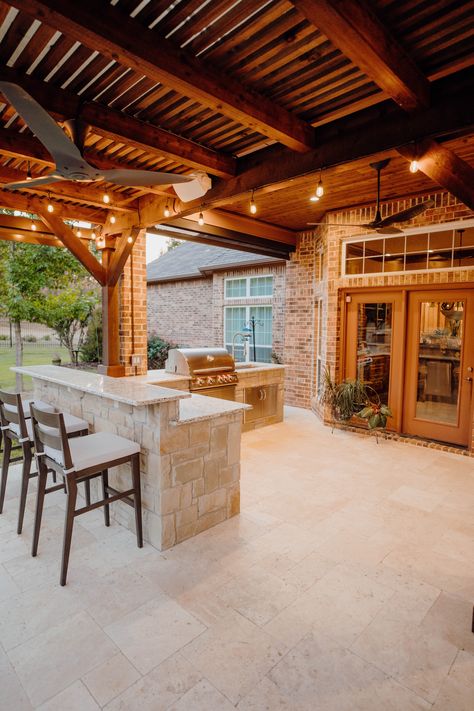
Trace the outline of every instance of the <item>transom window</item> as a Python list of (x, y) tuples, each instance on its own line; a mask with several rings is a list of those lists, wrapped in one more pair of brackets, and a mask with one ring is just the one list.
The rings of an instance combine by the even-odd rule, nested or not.
[(235, 360), (241, 361), (254, 359), (252, 334), (247, 342), (247, 346), (242, 338), (235, 335), (243, 332), (243, 329), (252, 329), (252, 319), (255, 319), (255, 340), (256, 360), (260, 362), (271, 362), (272, 348), (272, 306), (266, 306), (252, 305), (250, 306), (232, 306), (224, 308), (225, 324), (225, 346), (230, 353), (234, 352)]
[(346, 241), (343, 246), (343, 275), (355, 275), (418, 271), (428, 271), (472, 267), (474, 263), (474, 227), (471, 220), (464, 223), (454, 223), (437, 226), (428, 232), (426, 228), (410, 230), (404, 234), (393, 236), (365, 237), (361, 239)]
[(272, 296), (273, 292), (273, 275), (264, 276), (256, 276), (241, 278), (229, 278), (225, 280), (225, 299), (239, 298), (264, 297)]

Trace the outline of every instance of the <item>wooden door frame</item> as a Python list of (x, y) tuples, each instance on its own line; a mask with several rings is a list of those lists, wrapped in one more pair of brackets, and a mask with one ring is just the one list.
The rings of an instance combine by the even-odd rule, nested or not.
[[(408, 298), (410, 292), (423, 291), (435, 291), (442, 292), (451, 291), (474, 290), (474, 281), (466, 282), (427, 284), (414, 284), (370, 286), (342, 287), (338, 290), (339, 294), (338, 299), (341, 317), (340, 324), (341, 332), (339, 346), (338, 361), (340, 374), (343, 378), (346, 372), (347, 336), (347, 313), (348, 305), (346, 296), (356, 296), (362, 294), (374, 294), (374, 298), (378, 295), (385, 293), (402, 292), (403, 341), (403, 356), (401, 366), (401, 376), (398, 380), (397, 397), (399, 398), (400, 412), (399, 416), (394, 424), (393, 430), (401, 434), (402, 432), (404, 391), (404, 380), (407, 355), (406, 351), (408, 330)], [(474, 394), (472, 395), (470, 413), (470, 422), (474, 424)], [(470, 451), (472, 450), (471, 441), (467, 446)]]

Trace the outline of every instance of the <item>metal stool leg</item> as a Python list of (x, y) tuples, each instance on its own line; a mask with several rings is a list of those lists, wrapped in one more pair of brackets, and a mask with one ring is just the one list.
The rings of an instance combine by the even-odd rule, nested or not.
[(3, 509), (6, 487), (12, 445), (11, 439), (7, 435), (4, 438), (4, 445), (2, 467), (0, 487), (0, 513), (2, 513)]
[(43, 465), (39, 463), (38, 470), (38, 482), (36, 506), (33, 537), (32, 546), (32, 555), (34, 558), (37, 554), (39, 539), (42, 517), (43, 507), (48, 473), (47, 468)]
[(67, 501), (63, 546), (60, 580), (60, 585), (64, 586), (66, 583), (68, 566), (71, 544), (73, 527), (76, 507), (77, 491), (77, 483), (74, 477), (66, 477)]
[[(108, 499), (109, 495), (107, 490), (108, 484), (108, 470), (104, 470), (101, 477), (102, 481), (102, 491), (104, 499)], [(109, 504), (104, 504), (104, 516), (105, 526), (110, 527), (110, 510)]]
[(23, 454), (22, 475), (20, 500), (18, 520), (17, 533), (21, 535), (23, 523), (29, 483), (31, 470), (32, 456), (31, 446), (29, 442), (22, 444)]

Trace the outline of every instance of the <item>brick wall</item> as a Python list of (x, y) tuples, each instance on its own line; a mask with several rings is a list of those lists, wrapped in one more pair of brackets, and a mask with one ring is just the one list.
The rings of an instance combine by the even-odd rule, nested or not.
[[(147, 333), (146, 310), (147, 299), (146, 276), (146, 256), (145, 231), (141, 232), (134, 245), (132, 254), (127, 261), (120, 282), (120, 359), (126, 369), (126, 375), (143, 374), (147, 372)], [(141, 356), (141, 365), (136, 368), (131, 365), (131, 354), (137, 354)]]
[[(207, 278), (148, 284), (148, 333), (156, 333), (166, 339), (184, 346), (211, 346), (222, 347), (224, 343), (224, 307), (251, 303), (273, 306), (273, 350), (282, 358), (284, 351), (285, 307), (285, 264), (217, 272)], [(274, 277), (274, 297), (261, 297), (249, 299), (224, 299), (224, 287), (225, 279), (231, 277), (270, 275)]]
[(212, 277), (207, 278), (148, 284), (148, 296), (147, 317), (149, 334), (155, 333), (166, 340), (184, 346), (202, 347), (215, 344), (209, 342), (213, 340), (212, 315)]
[[(322, 225), (316, 232), (301, 233), (298, 247), (287, 269), (286, 290), (286, 315), (285, 362), (287, 366), (286, 385), (286, 403), (312, 409), (322, 415), (316, 389), (316, 346), (318, 326), (322, 328), (322, 364), (329, 366), (332, 375), (337, 379), (341, 377), (341, 307), (339, 294), (342, 288), (426, 284), (449, 284), (459, 282), (474, 281), (474, 270), (433, 271), (422, 273), (414, 273), (341, 277), (342, 239), (357, 234), (361, 234), (360, 230), (339, 226)], [(433, 194), (398, 200), (382, 205), (382, 217), (403, 209), (431, 197), (436, 205), (411, 222), (409, 226), (428, 226), (453, 221), (471, 216), (471, 211), (449, 194), (442, 192)], [(328, 214), (325, 219), (333, 223), (364, 223), (373, 219), (373, 209), (363, 208)], [(322, 320), (318, 325), (316, 308), (318, 298), (322, 299)], [(323, 268), (321, 273), (320, 264), (321, 257)]]

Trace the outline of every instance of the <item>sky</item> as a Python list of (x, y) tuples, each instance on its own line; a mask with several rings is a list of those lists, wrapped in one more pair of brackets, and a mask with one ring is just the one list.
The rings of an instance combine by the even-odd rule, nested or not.
[(168, 238), (160, 235), (146, 233), (146, 264), (156, 259), (160, 256), (163, 251), (166, 251), (168, 240)]

